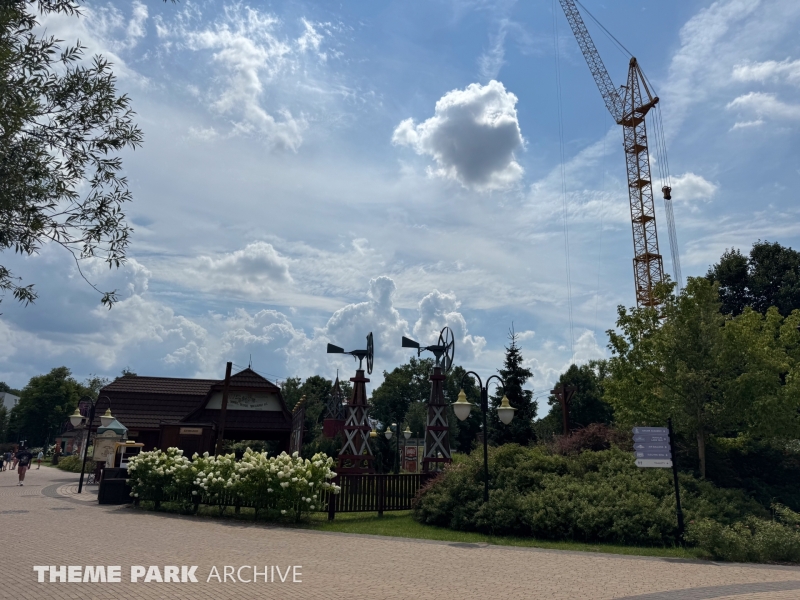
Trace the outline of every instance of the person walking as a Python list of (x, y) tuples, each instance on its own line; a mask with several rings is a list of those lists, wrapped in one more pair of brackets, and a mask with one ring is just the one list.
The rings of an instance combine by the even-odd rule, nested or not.
[(4, 453), (0, 453), (0, 472), (4, 471), (5, 469), (5, 455)]
[(5, 456), (4, 470), (7, 470), (12, 461), (12, 453), (9, 451), (7, 451), (4, 456)]
[(18, 486), (23, 486), (23, 482), (25, 478), (25, 474), (31, 463), (33, 456), (24, 445), (22, 445), (16, 455), (16, 459), (18, 464), (17, 470), (19, 478)]
[(43, 457), (44, 459), (44, 454), (42, 450), (40, 450), (37, 457), (37, 470), (40, 469), (41, 464)]

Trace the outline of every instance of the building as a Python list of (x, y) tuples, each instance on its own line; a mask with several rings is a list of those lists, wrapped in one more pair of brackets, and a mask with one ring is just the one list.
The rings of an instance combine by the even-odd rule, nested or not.
[[(128, 429), (128, 439), (143, 443), (146, 451), (157, 448), (180, 447), (187, 455), (206, 451), (213, 453), (220, 422), (224, 380), (152, 377), (129, 374), (119, 378), (100, 390), (99, 398), (107, 397), (114, 417)], [(280, 388), (252, 370), (248, 368), (231, 376), (229, 384), (224, 436), (226, 440), (276, 440), (282, 448), (288, 450), (292, 419), (283, 399)]]
[(13, 394), (6, 392), (0, 392), (0, 407), (3, 407), (7, 409), (9, 413), (15, 407), (19, 400), (19, 397)]

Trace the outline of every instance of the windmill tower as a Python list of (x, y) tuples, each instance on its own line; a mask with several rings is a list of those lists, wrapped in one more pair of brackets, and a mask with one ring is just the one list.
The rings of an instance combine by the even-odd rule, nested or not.
[(375, 458), (370, 447), (369, 442), (371, 428), (368, 421), (368, 409), (366, 383), (370, 381), (364, 374), (362, 366), (363, 360), (367, 359), (367, 373), (371, 374), (373, 366), (373, 335), (371, 331), (367, 337), (367, 348), (363, 350), (356, 350), (348, 352), (337, 346), (328, 343), (327, 352), (332, 353), (350, 354), (359, 360), (359, 366), (354, 377), (349, 380), (353, 383), (353, 394), (351, 400), (346, 406), (346, 414), (343, 428), (344, 436), (344, 444), (338, 456), (337, 473), (374, 473), (374, 466)]

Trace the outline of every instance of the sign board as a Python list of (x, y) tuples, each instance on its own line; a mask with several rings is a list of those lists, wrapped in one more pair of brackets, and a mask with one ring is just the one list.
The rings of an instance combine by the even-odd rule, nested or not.
[(93, 453), (92, 460), (96, 462), (105, 462), (107, 466), (113, 466), (113, 461), (115, 449), (115, 445), (120, 441), (120, 437), (111, 431), (107, 431), (96, 436), (93, 446)]
[(669, 468), (673, 467), (671, 447), (669, 436), (669, 429), (665, 427), (633, 427), (634, 453), (637, 467), (644, 468)]
[[(229, 392), (228, 397), (227, 410), (274, 411), (282, 411), (278, 395), (270, 393)], [(210, 398), (205, 408), (208, 409), (221, 409), (222, 403), (222, 392), (216, 392)]]
[(203, 429), (198, 427), (180, 427), (179, 431), (179, 435), (202, 435)]
[(647, 468), (671, 468), (673, 465), (672, 460), (646, 459), (636, 459), (636, 467)]

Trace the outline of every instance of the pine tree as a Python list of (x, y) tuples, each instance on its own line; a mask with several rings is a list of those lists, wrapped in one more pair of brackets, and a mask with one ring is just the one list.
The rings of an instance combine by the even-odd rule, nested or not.
[[(490, 408), (488, 424), (490, 442), (498, 445), (506, 443), (518, 443), (524, 445), (535, 443), (536, 437), (533, 427), (533, 420), (537, 411), (537, 403), (533, 401), (533, 391), (522, 388), (533, 375), (531, 370), (524, 366), (520, 348), (517, 344), (517, 336), (512, 328), (509, 332), (510, 345), (506, 347), (506, 354), (503, 367), (498, 372), (505, 382), (505, 390), (498, 387), (490, 400)], [(509, 425), (504, 425), (498, 418), (496, 409), (502, 401), (503, 393), (508, 397), (510, 405), (517, 409), (513, 419)]]

